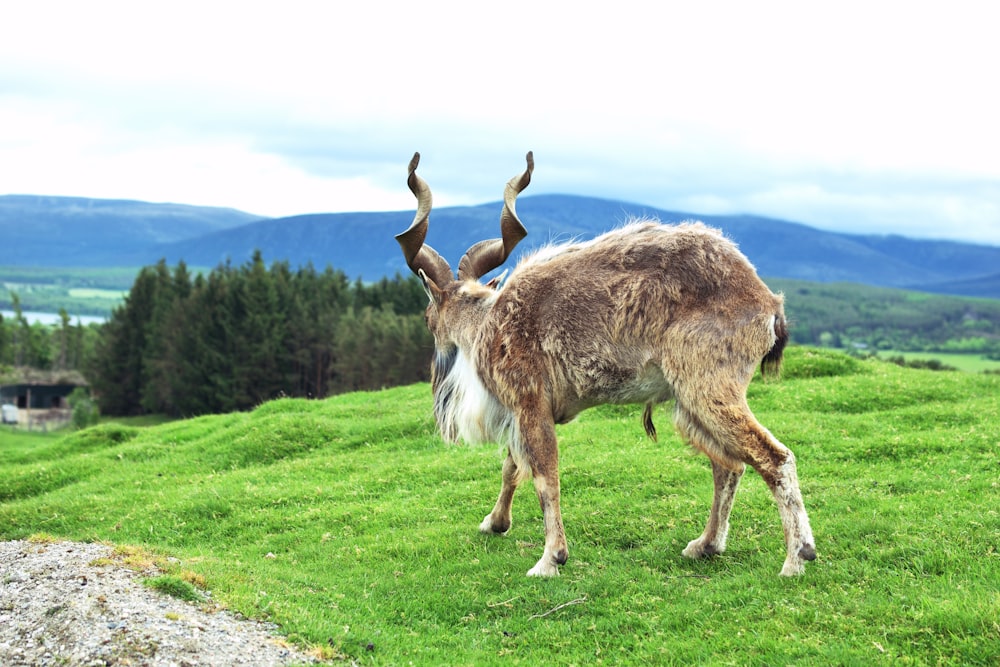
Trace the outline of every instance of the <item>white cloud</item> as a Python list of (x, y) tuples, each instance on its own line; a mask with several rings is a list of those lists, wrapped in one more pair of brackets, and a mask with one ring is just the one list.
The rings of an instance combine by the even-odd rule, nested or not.
[(994, 130), (1000, 104), (992, 82), (1000, 55), (990, 3), (960, 2), (943, 5), (844, 2), (827, 6), (790, 2), (669, 4), (656, 7), (628, 0), (592, 8), (563, 2), (507, 3), (500, 7), (454, 2), (285, 2), (278, 5), (180, 1), (165, 5), (96, 1), (19, 3), (5, 10), (0, 64), (0, 191), (118, 197), (229, 206), (263, 214), (408, 208), (412, 203), (403, 183), (409, 154), (420, 149), (439, 205), (497, 200), (499, 184), (519, 168), (524, 150), (537, 152), (533, 192), (572, 192), (698, 212), (745, 212), (784, 217), (830, 228), (965, 238), (1000, 243), (1000, 134)]

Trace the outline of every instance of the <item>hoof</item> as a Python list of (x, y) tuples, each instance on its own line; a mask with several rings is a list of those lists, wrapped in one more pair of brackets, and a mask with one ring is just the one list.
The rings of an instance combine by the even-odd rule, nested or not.
[(509, 522), (506, 526), (495, 525), (491, 515), (487, 515), (481, 523), (479, 527), (479, 532), (486, 534), (492, 534), (503, 535), (507, 533), (511, 526)]
[(795, 560), (797, 561), (786, 561), (780, 573), (780, 576), (790, 577), (803, 575), (805, 571), (804, 565), (801, 561)]
[(554, 577), (559, 575), (559, 571), (557, 566), (543, 558), (532, 568), (527, 572), (527, 576), (532, 577)]
[(687, 558), (696, 559), (714, 556), (723, 552), (723, 549), (718, 549), (715, 545), (702, 543), (701, 538), (690, 542), (682, 552), (682, 555)]

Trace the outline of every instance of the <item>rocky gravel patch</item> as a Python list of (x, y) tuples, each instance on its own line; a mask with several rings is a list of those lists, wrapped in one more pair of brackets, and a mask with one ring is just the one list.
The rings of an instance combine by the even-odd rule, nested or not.
[(208, 612), (203, 605), (186, 602), (152, 590), (141, 583), (150, 573), (139, 573), (115, 561), (113, 549), (107, 545), (65, 542), (41, 544), (22, 541), (0, 542), (0, 666), (69, 665), (97, 666), (118, 665), (168, 666), (235, 665), (276, 666), (315, 664), (315, 659), (282, 642), (273, 625), (244, 619), (226, 611)]

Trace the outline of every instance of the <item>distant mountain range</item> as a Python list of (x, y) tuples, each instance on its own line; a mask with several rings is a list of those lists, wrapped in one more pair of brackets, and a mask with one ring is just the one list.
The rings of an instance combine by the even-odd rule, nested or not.
[[(57, 267), (142, 266), (164, 258), (171, 265), (182, 259), (190, 266), (213, 267), (228, 260), (240, 265), (259, 248), (267, 262), (283, 260), (296, 267), (310, 262), (320, 270), (329, 264), (354, 278), (374, 280), (408, 270), (393, 236), (411, 224), (413, 211), (366, 213), (314, 214), (275, 219), (261, 218), (237, 210), (127, 201), (13, 195), (0, 197), (0, 265)], [(794, 278), (820, 282), (849, 282), (1000, 299), (1000, 247), (892, 236), (852, 235), (819, 230), (797, 223), (755, 216), (712, 216), (662, 210), (627, 202), (568, 195), (537, 195), (518, 198), (518, 213), (530, 233), (518, 249), (521, 253), (549, 242), (588, 238), (619, 225), (633, 216), (650, 216), (668, 222), (698, 219), (720, 228), (739, 245), (764, 277)], [(427, 241), (454, 266), (468, 247), (478, 240), (498, 236), (500, 202), (475, 206), (434, 208)]]
[(23, 195), (0, 196), (0, 266), (51, 266), (56, 267), (129, 266), (156, 255), (154, 248), (160, 245), (258, 221), (262, 218), (235, 210), (171, 204), (158, 204), (135, 201)]

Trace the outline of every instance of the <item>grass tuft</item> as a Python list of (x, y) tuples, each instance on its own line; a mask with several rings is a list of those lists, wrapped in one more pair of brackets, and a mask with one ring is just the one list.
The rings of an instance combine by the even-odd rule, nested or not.
[(175, 576), (169, 575), (164, 575), (158, 577), (147, 579), (143, 582), (148, 586), (160, 592), (185, 601), (194, 602), (201, 601), (203, 598), (196, 588), (189, 582)]

